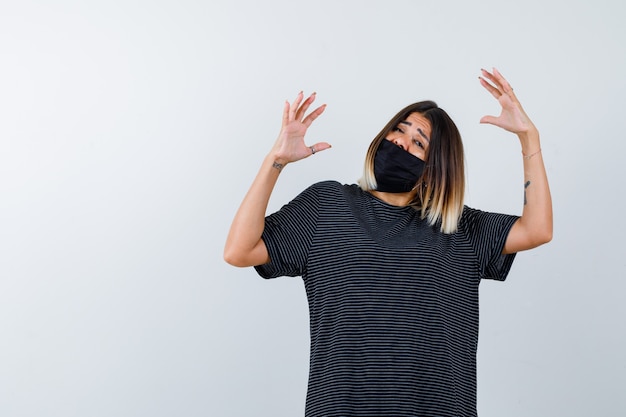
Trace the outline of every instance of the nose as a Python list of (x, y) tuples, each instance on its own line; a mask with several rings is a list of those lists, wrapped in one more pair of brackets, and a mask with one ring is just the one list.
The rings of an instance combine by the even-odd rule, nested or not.
[(407, 150), (409, 149), (409, 145), (406, 137), (402, 136), (396, 136), (392, 141), (393, 143), (401, 148), (406, 151)]

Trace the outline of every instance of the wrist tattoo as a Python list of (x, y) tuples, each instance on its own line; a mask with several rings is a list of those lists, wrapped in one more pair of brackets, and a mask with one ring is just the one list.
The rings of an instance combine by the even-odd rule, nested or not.
[(526, 190), (531, 183), (532, 182), (528, 181), (524, 184), (524, 205), (528, 204), (527, 203), (527, 201)]
[(284, 164), (281, 164), (274, 161), (272, 167), (280, 171), (281, 171), (284, 166)]

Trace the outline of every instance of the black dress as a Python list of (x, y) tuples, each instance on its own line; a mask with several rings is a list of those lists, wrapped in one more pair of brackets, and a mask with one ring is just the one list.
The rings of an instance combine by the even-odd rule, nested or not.
[(311, 336), (310, 369), (305, 416), (309, 417), (324, 416), (476, 416), (476, 355), (478, 336), (478, 287), (482, 278), (505, 280), (515, 255), (501, 255), (508, 232), (518, 217), (485, 212), (465, 207), (456, 233), (444, 234), (424, 220), (414, 208), (392, 206), (355, 186), (328, 181), (313, 185), (277, 212), (267, 217), (263, 237), (271, 259), (270, 263), (256, 267), (258, 273), (265, 278), (284, 276), (302, 276), (308, 296)]

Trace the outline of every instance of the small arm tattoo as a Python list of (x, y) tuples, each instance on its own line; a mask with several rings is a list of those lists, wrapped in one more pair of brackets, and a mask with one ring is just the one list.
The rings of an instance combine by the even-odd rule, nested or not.
[(528, 181), (524, 184), (524, 205), (528, 204), (527, 203), (527, 201), (526, 190), (531, 183), (532, 182)]

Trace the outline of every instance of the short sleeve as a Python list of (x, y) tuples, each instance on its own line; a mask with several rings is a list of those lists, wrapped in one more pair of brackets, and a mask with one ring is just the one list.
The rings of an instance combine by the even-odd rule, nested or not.
[(463, 222), (467, 228), (471, 243), (475, 250), (479, 260), (480, 268), (480, 277), (483, 279), (492, 279), (502, 281), (506, 279), (515, 258), (515, 254), (502, 254), (510, 229), (519, 217), (511, 215), (486, 212), (480, 210), (472, 209), (466, 207), (463, 216)]
[(317, 220), (319, 213), (317, 189), (314, 185), (304, 191), (278, 211), (266, 217), (262, 238), (267, 248), (270, 260), (267, 264), (255, 266), (257, 273), (264, 278), (273, 278), (281, 276), (299, 276), (304, 273), (306, 266), (309, 249), (315, 233)]

